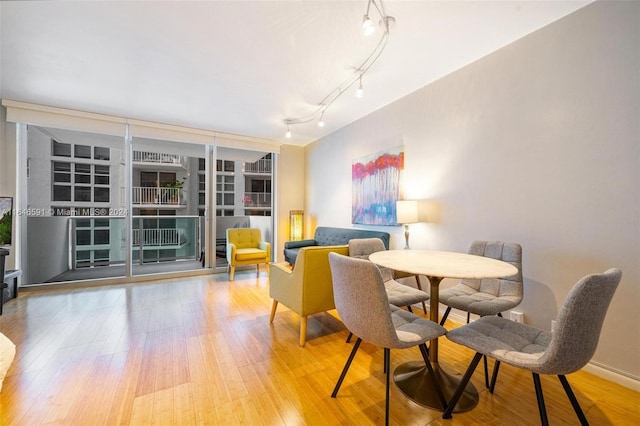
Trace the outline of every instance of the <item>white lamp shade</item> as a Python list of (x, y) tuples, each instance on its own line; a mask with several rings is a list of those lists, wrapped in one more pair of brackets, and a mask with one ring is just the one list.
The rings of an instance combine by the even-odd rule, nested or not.
[(418, 212), (418, 204), (417, 200), (397, 200), (396, 203), (396, 208), (397, 222), (401, 224), (415, 223), (418, 222), (419, 217)]

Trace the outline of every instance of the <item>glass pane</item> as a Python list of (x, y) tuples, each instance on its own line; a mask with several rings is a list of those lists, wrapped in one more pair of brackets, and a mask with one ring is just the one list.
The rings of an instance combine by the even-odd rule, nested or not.
[(91, 200), (91, 187), (75, 186), (74, 189), (74, 201), (79, 202), (90, 202)]
[(234, 203), (234, 194), (226, 194), (225, 192), (224, 197), (224, 205), (233, 205)]
[(109, 189), (110, 188), (96, 187), (94, 189), (94, 202), (109, 202), (110, 198), (110, 194)]
[[(27, 204), (42, 211), (51, 212), (45, 217), (26, 217), (25, 228), (26, 239), (25, 248), (27, 258), (38, 258), (38, 252), (47, 252), (47, 262), (28, 262), (22, 266), (27, 269), (23, 276), (28, 278), (28, 284), (63, 282), (88, 279), (123, 276), (126, 248), (123, 243), (125, 221), (123, 217), (111, 219), (108, 215), (115, 209), (121, 208), (125, 201), (120, 182), (124, 182), (125, 166), (118, 161), (110, 162), (112, 157), (122, 159), (125, 145), (124, 136), (115, 137), (55, 128), (28, 126), (26, 145), (26, 157), (30, 158), (37, 164), (48, 164), (52, 167), (31, 167), (25, 195)], [(103, 200), (100, 207), (92, 205), (96, 181), (100, 182), (97, 198)], [(87, 216), (103, 214), (99, 219), (91, 219)], [(118, 182), (111, 193), (108, 185)], [(101, 193), (110, 193), (108, 199)], [(78, 268), (83, 269), (78, 275)]]
[(110, 158), (110, 149), (105, 147), (100, 147), (96, 146), (95, 148), (94, 146), (94, 159), (99, 160), (109, 160)]
[(96, 175), (94, 178), (94, 183), (98, 185), (108, 185), (110, 180), (109, 176)]
[(56, 156), (71, 157), (71, 145), (66, 143), (61, 143), (55, 140), (53, 140), (53, 155)]
[(107, 228), (107, 230), (95, 230), (94, 233), (94, 245), (108, 245), (110, 240), (109, 238), (110, 236), (110, 232)]
[(86, 145), (75, 145), (74, 150), (74, 156), (77, 158), (83, 158), (90, 159), (91, 157), (91, 147)]
[(71, 174), (69, 173), (54, 173), (54, 182), (60, 183), (61, 182), (66, 183), (70, 183), (71, 181)]
[(104, 228), (108, 228), (110, 223), (110, 220), (106, 218), (104, 219), (94, 219), (94, 227), (98, 228), (102, 227)]
[(76, 230), (76, 244), (79, 245), (91, 245), (91, 230)]
[(76, 173), (75, 176), (75, 183), (81, 183), (90, 184), (91, 182), (91, 176), (87, 174), (80, 174)]
[(97, 165), (95, 165), (95, 174), (105, 175), (109, 175), (109, 166)]
[(54, 185), (53, 190), (53, 201), (71, 201), (71, 188), (70, 186), (66, 186)]
[(65, 162), (53, 162), (53, 165), (54, 171), (69, 172), (71, 171), (71, 163)]
[(90, 174), (91, 172), (91, 166), (90, 164), (76, 163), (75, 166), (75, 172), (77, 173), (81, 173)]

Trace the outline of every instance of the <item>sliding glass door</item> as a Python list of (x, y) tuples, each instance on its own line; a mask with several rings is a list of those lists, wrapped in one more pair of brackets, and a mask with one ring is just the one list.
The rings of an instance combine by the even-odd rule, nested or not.
[(23, 284), (34, 284), (103, 279), (118, 279), (151, 274), (216, 271), (226, 271), (226, 230), (235, 227), (260, 228), (263, 240), (274, 244), (273, 201), (273, 166), (271, 153), (213, 146), (215, 139), (208, 145), (140, 136), (144, 128), (130, 138), (31, 125), (21, 125), (27, 132), (18, 157), (26, 160), (27, 168), (17, 170), (26, 201), (15, 209), (22, 228)]

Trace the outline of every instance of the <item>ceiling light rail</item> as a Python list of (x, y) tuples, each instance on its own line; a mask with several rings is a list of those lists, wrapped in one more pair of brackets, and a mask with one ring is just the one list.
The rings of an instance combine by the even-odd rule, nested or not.
[(372, 4), (380, 16), (379, 26), (382, 25), (384, 31), (379, 42), (371, 53), (359, 66), (355, 68), (353, 73), (323, 99), (319, 103), (317, 108), (309, 114), (295, 118), (287, 118), (282, 121), (286, 126), (286, 137), (290, 139), (292, 135), (290, 127), (295, 125), (308, 123), (315, 120), (319, 115), (318, 126), (321, 127), (325, 126), (324, 116), (327, 109), (343, 94), (352, 86), (357, 82), (358, 87), (354, 95), (360, 99), (363, 95), (362, 78), (369, 69), (377, 60), (385, 49), (391, 25), (395, 23), (395, 18), (387, 15), (386, 14), (382, 0), (368, 0), (367, 7), (363, 20), (363, 32), (365, 36), (372, 34), (375, 28), (370, 18), (371, 8)]

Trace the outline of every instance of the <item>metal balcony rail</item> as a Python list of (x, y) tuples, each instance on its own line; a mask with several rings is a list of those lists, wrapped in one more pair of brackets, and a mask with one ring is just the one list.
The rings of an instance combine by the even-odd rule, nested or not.
[(272, 159), (261, 159), (253, 163), (249, 163), (245, 162), (244, 165), (244, 173), (252, 173), (271, 174), (272, 170)]
[(165, 205), (183, 205), (184, 201), (182, 197), (180, 188), (169, 188), (147, 187), (132, 187), (132, 201), (134, 205), (148, 204)]
[(243, 199), (243, 203), (245, 207), (264, 207), (266, 208), (271, 207), (272, 203), (271, 201), (272, 197), (272, 193), (256, 192), (245, 192)]
[[(186, 228), (170, 228), (166, 229), (143, 229), (141, 234), (140, 229), (133, 229), (133, 245), (140, 245), (157, 247), (178, 246), (187, 242), (183, 236), (186, 232)], [(142, 241), (140, 241), (140, 237), (142, 234)]]
[(174, 164), (184, 166), (185, 162), (185, 157), (177, 155), (153, 152), (141, 151), (137, 151), (133, 150), (133, 161), (136, 162), (150, 163), (161, 164)]

